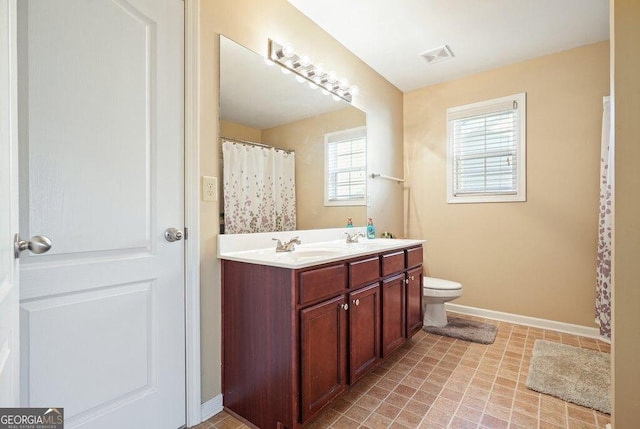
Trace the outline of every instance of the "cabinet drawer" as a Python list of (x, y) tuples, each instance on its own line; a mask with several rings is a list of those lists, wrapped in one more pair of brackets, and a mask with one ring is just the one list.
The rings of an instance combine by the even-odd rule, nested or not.
[(380, 264), (378, 256), (360, 261), (351, 262), (349, 263), (350, 287), (352, 289), (356, 287), (371, 283), (378, 280), (380, 275)]
[(423, 247), (421, 246), (419, 247), (415, 247), (407, 250), (407, 268), (411, 268), (423, 264)]
[(403, 271), (405, 267), (405, 261), (404, 250), (402, 251), (396, 252), (382, 255), (382, 278), (392, 274)]
[(303, 305), (309, 303), (317, 301), (321, 299), (328, 298), (343, 292), (347, 289), (347, 273), (345, 265), (341, 264), (302, 272), (299, 276), (299, 304)]

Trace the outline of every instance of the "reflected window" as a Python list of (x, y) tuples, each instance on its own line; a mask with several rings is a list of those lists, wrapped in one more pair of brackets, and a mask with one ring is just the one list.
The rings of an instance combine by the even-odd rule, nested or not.
[(325, 134), (325, 206), (366, 205), (366, 126)]

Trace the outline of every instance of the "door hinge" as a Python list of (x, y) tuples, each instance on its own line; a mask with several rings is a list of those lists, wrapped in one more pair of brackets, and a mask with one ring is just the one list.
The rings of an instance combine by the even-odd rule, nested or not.
[(189, 235), (188, 232), (188, 228), (186, 227), (184, 227), (184, 239), (187, 240)]

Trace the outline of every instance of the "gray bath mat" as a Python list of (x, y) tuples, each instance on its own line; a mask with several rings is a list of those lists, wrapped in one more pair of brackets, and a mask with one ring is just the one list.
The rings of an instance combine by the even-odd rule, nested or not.
[(447, 325), (443, 327), (427, 326), (423, 326), (423, 330), (429, 333), (446, 336), (467, 341), (485, 344), (492, 344), (495, 340), (497, 333), (497, 327), (493, 325), (461, 318), (449, 317)]
[(533, 354), (530, 365), (526, 386), (530, 389), (557, 397), (570, 402), (609, 414), (611, 413), (611, 402), (610, 393), (611, 379), (609, 354), (537, 339), (534, 344)]

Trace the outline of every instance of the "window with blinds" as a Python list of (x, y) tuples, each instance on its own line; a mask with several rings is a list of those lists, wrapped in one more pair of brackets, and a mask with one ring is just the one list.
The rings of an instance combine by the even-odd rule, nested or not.
[(366, 205), (366, 127), (359, 127), (325, 135), (325, 206), (356, 205)]
[(447, 195), (449, 203), (526, 201), (526, 94), (522, 93), (516, 95), (447, 109), (448, 132)]

